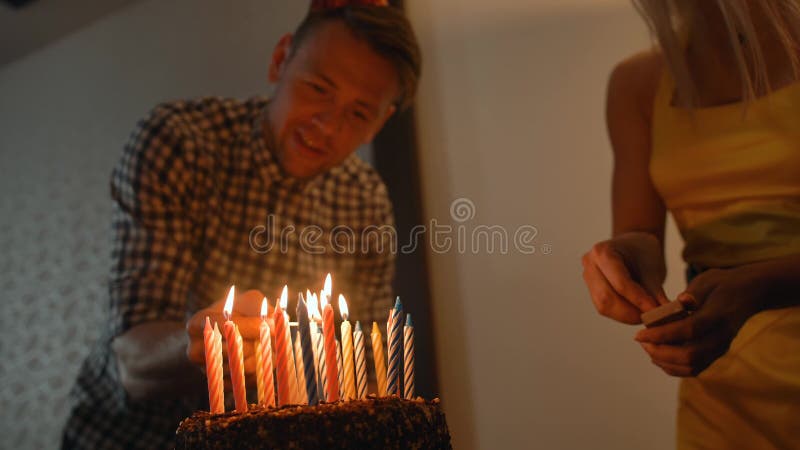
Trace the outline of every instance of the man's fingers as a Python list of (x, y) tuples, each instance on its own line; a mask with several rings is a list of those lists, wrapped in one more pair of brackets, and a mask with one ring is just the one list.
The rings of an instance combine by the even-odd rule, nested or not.
[(191, 336), (198, 336), (203, 334), (205, 325), (206, 317), (210, 319), (212, 327), (217, 323), (222, 333), (222, 326), (225, 320), (221, 311), (214, 311), (210, 309), (204, 309), (194, 314), (187, 322), (187, 327), (186, 325), (187, 333)]
[(252, 317), (260, 317), (261, 306), (264, 295), (260, 290), (249, 290), (236, 296), (234, 303), (234, 312), (240, 315)]
[(597, 265), (600, 271), (617, 293), (636, 306), (641, 312), (645, 312), (650, 309), (657, 307), (658, 303), (652, 296), (647, 293), (643, 287), (633, 280), (629, 271), (625, 265), (621, 257), (609, 251), (597, 252)]
[(633, 305), (616, 293), (610, 284), (592, 261), (586, 261), (583, 276), (586, 283), (589, 289), (592, 300), (599, 314), (627, 324), (636, 324), (641, 323), (641, 312)]
[(195, 339), (191, 340), (189, 345), (187, 348), (187, 356), (190, 361), (196, 364), (200, 365), (204, 365), (205, 361), (205, 355), (204, 342), (200, 340)]
[(251, 374), (255, 373), (256, 369), (256, 362), (255, 355), (247, 356), (244, 360), (244, 365), (245, 373), (247, 374)]

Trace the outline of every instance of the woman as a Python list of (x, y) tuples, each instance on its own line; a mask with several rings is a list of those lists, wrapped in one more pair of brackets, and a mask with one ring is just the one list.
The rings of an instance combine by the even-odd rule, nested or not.
[(638, 324), (642, 313), (668, 301), (662, 287), (665, 276), (663, 245), (666, 210), (673, 215), (684, 240), (683, 256), (688, 265), (686, 290), (676, 299), (694, 312), (683, 320), (640, 330), (635, 337), (654, 364), (670, 375), (680, 377), (677, 448), (800, 448), (800, 154), (800, 0), (640, 0), (635, 3), (660, 44), (655, 49), (632, 56), (615, 67), (608, 86), (607, 123), (614, 153), (613, 196), (613, 238), (596, 244), (583, 258), (584, 277), (598, 313), (623, 323)]

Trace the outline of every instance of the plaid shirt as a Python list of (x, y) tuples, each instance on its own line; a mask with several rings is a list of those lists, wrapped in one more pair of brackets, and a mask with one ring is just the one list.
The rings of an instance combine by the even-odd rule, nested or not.
[(110, 317), (101, 338), (84, 363), (71, 396), (73, 410), (64, 430), (64, 447), (100, 449), (171, 448), (178, 422), (199, 408), (207, 408), (207, 398), (188, 398), (147, 403), (130, 401), (122, 387), (110, 344), (113, 338), (142, 323), (157, 320), (185, 321), (196, 311), (224, 297), (231, 283), (240, 291), (258, 288), (274, 301), (285, 283), (293, 293), (310, 288), (319, 290), (327, 272), (334, 274), (334, 289), (346, 293), (352, 317), (368, 324), (373, 320), (383, 321), (392, 302), (391, 283), (394, 271), (394, 254), (390, 249), (385, 226), (393, 228), (392, 210), (387, 191), (376, 172), (355, 155), (331, 170), (305, 182), (284, 175), (260, 132), (267, 100), (256, 98), (245, 101), (208, 98), (192, 101), (180, 101), (159, 105), (138, 125), (111, 177), (114, 239), (110, 285)]

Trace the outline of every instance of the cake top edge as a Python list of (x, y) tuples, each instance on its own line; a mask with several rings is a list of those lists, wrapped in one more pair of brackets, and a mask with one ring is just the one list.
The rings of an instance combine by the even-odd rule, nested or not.
[(218, 414), (213, 414), (207, 411), (202, 410), (194, 412), (189, 419), (219, 419), (237, 417), (243, 417), (256, 414), (261, 415), (266, 414), (278, 416), (287, 416), (312, 412), (322, 413), (329, 411), (354, 408), (359, 408), (368, 405), (399, 402), (404, 403), (410, 403), (435, 407), (439, 406), (441, 402), (438, 397), (431, 400), (427, 400), (419, 396), (409, 400), (394, 395), (381, 397), (371, 394), (364, 399), (347, 401), (341, 400), (334, 402), (321, 402), (316, 405), (312, 405), (292, 404), (279, 407), (264, 407), (254, 404), (249, 404), (247, 412), (243, 413), (233, 410)]

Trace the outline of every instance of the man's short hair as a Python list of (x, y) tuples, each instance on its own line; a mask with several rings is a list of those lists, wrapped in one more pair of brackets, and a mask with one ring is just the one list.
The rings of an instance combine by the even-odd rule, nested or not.
[(402, 10), (393, 6), (347, 6), (336, 8), (310, 11), (295, 31), (292, 46), (293, 53), (308, 35), (318, 26), (329, 21), (338, 20), (342, 22), (359, 38), (367, 42), (375, 52), (388, 60), (395, 66), (400, 90), (396, 103), (399, 109), (404, 109), (412, 103), (416, 90), (421, 71), (421, 55), (418, 43), (410, 23)]

